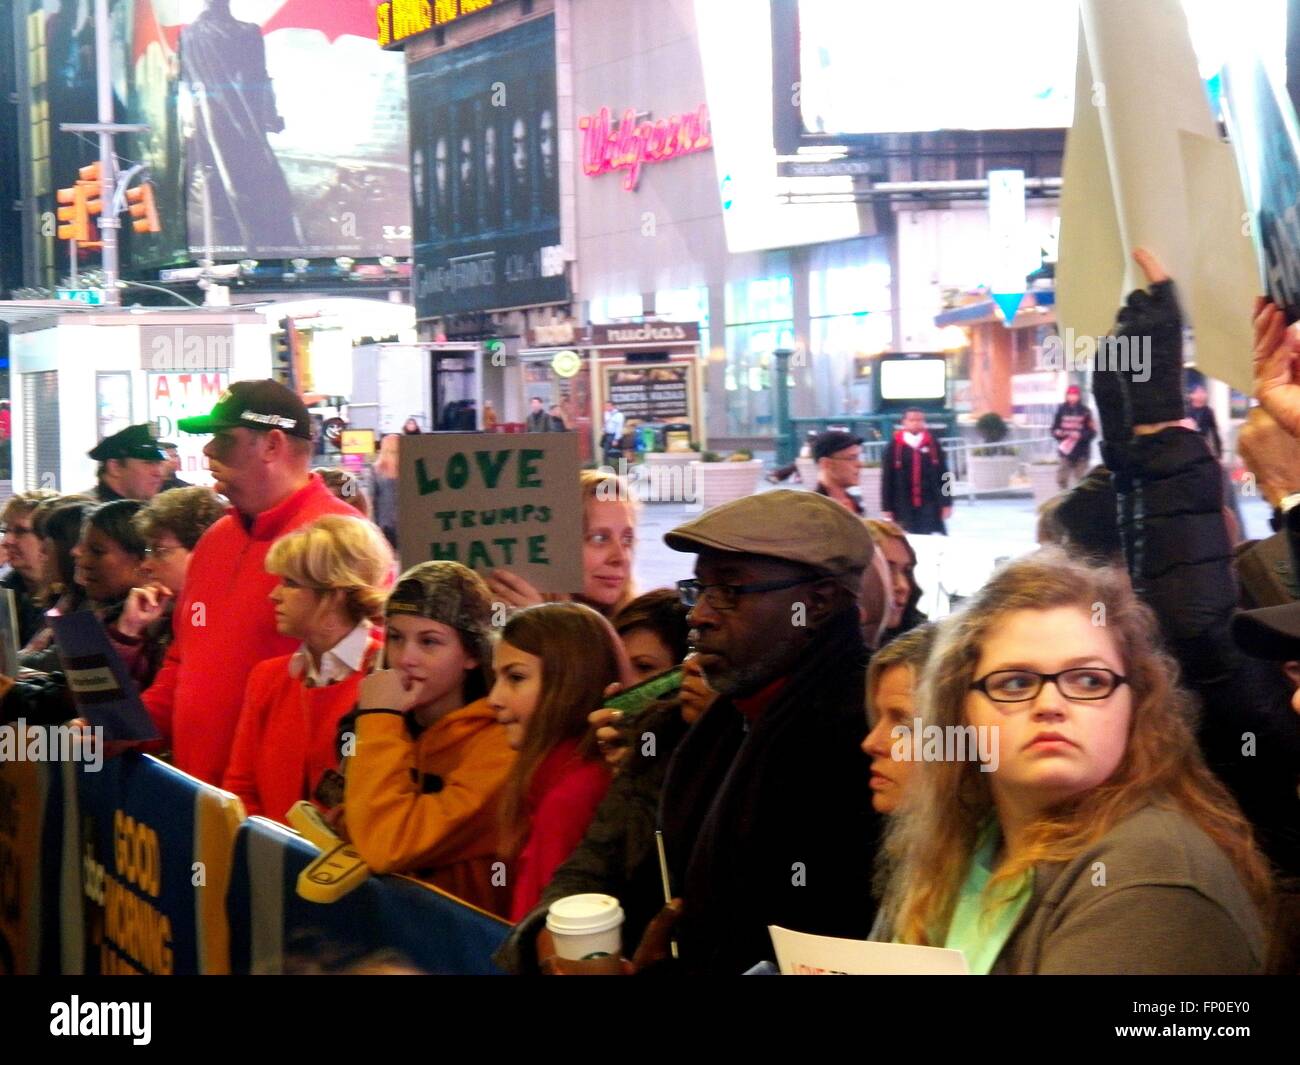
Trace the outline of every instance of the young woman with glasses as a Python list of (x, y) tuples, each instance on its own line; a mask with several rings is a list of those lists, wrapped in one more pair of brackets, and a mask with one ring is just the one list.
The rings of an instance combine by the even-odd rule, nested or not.
[(942, 628), (917, 696), (925, 726), (990, 730), (999, 756), (991, 773), (976, 760), (922, 762), (914, 773), (909, 800), (890, 823), (887, 850), (891, 878), (884, 907), (896, 941), (962, 949), (975, 973), (1253, 973), (1265, 959), (1265, 919), (1273, 898), (1270, 872), (1231, 796), (1205, 766), (1194, 739), (1192, 703), (1178, 683), (1177, 667), (1160, 646), (1154, 615), (1137, 601), (1122, 571), (1084, 566), (1049, 549), (1006, 566)]

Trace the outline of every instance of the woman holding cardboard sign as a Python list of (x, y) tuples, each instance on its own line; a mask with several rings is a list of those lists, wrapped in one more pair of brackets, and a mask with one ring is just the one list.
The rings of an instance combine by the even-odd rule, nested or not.
[[(582, 593), (572, 598), (611, 618), (635, 597), (632, 568), (635, 554), (637, 512), (629, 487), (621, 477), (607, 471), (583, 470), (580, 475), (584, 512), (583, 568), (584, 582)], [(495, 569), (486, 580), (494, 599), (514, 609), (565, 598), (541, 593), (526, 580), (504, 569)]]

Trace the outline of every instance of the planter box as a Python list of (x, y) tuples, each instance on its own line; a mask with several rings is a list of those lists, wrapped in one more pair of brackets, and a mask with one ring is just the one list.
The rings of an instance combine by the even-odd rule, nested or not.
[(750, 495), (756, 491), (763, 467), (761, 460), (750, 460), (743, 462), (727, 462), (707, 463), (697, 461), (690, 464), (696, 502), (706, 509)]
[(968, 478), (972, 490), (977, 491), (997, 490), (1009, 487), (1011, 478), (1018, 468), (1019, 460), (1015, 455), (1001, 456), (977, 456), (972, 454), (968, 461)]
[(647, 502), (677, 502), (688, 501), (693, 497), (691, 464), (700, 458), (699, 452), (691, 451), (649, 452), (645, 454), (643, 466), (638, 476), (637, 488), (640, 500)]
[(1030, 485), (1035, 506), (1039, 505), (1055, 496), (1060, 490), (1057, 482), (1058, 464), (1032, 463), (1027, 466)]
[(818, 480), (818, 465), (816, 459), (800, 457), (796, 459), (796, 464), (798, 475), (802, 484), (805, 488), (812, 489), (816, 487)]
[(883, 468), (877, 467), (861, 467), (859, 475), (860, 496), (867, 517), (874, 518), (880, 518), (882, 514), (881, 507), (881, 490), (883, 475)]

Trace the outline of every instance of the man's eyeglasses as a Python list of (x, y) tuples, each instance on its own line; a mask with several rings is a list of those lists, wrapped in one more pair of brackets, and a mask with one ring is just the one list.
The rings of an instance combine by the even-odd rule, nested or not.
[(970, 685), (970, 689), (979, 691), (996, 703), (1021, 703), (1031, 701), (1037, 697), (1046, 682), (1054, 683), (1062, 697), (1071, 701), (1099, 701), (1107, 698), (1121, 685), (1128, 683), (1126, 678), (1105, 667), (1077, 667), (1051, 674), (1045, 674), (1029, 670), (1009, 670), (995, 671)]
[(679, 580), (676, 585), (682, 603), (689, 608), (694, 608), (702, 597), (714, 609), (724, 611), (735, 609), (739, 597), (743, 595), (771, 591), (782, 590), (823, 579), (819, 575), (802, 578), (741, 584), (718, 584), (706, 585), (695, 579)]
[(163, 559), (169, 554), (181, 548), (168, 546), (154, 546), (150, 545), (145, 547), (144, 554), (146, 558)]
[(27, 535), (34, 535), (34, 529), (28, 526), (10, 525), (0, 525), (0, 537), (10, 535), (20, 538)]

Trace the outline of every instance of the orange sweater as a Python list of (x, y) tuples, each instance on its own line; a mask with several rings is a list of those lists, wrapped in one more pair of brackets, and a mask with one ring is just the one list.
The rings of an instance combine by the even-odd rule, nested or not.
[(485, 910), (504, 916), (509, 909), (509, 889), (494, 865), (500, 861), (500, 798), (516, 756), (484, 698), (444, 716), (413, 740), (404, 717), (388, 713), (367, 713), (358, 717), (356, 751), (347, 764), (344, 807), (347, 831), (366, 864), (376, 873), (410, 873)]
[(338, 766), (336, 739), (338, 722), (356, 706), (360, 684), (383, 643), (378, 629), (371, 632), (362, 668), (335, 684), (312, 688), (306, 686), (304, 678), (291, 676), (289, 668), (293, 655), (277, 657), (258, 664), (250, 674), (228, 766), (221, 786), (242, 798), (248, 815), (258, 814), (284, 822), (288, 809), (300, 799), (310, 798), (323, 773)]

